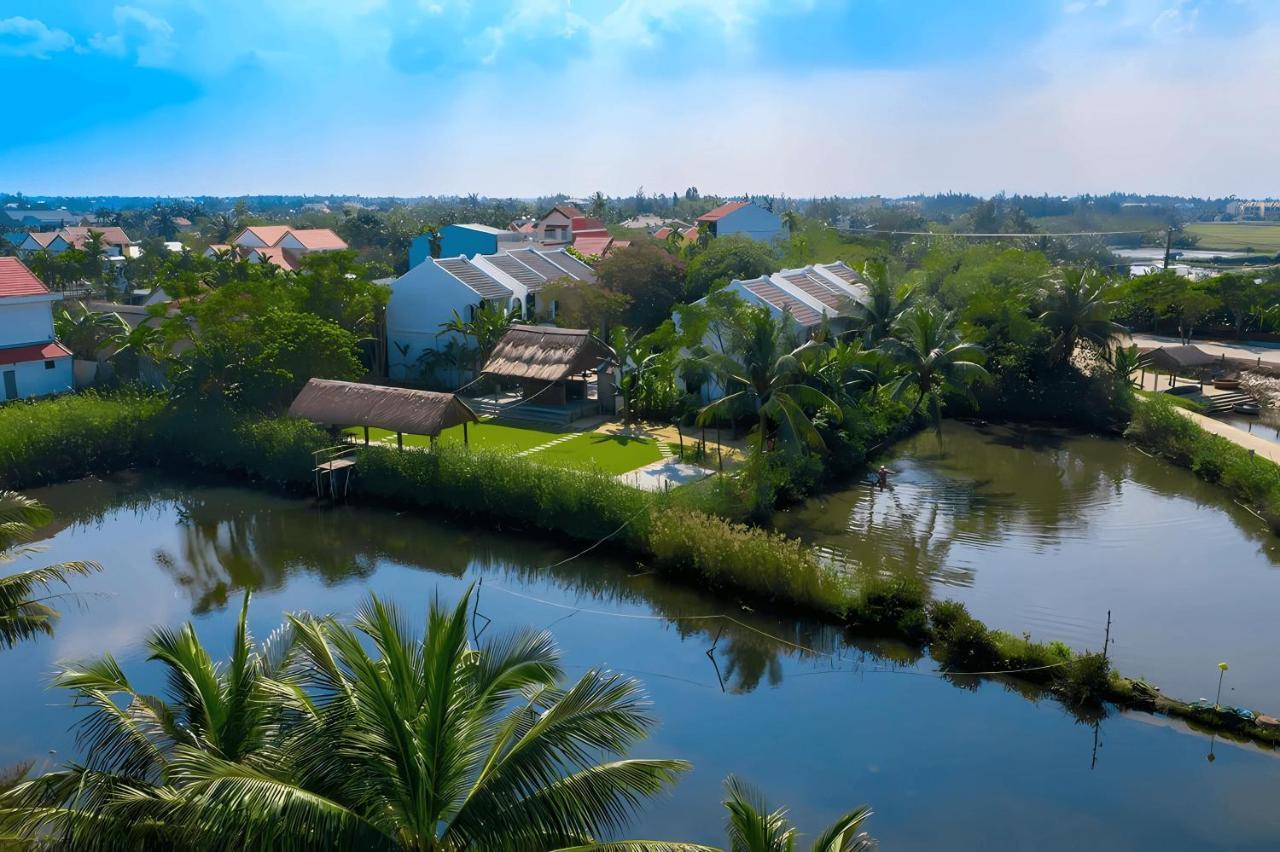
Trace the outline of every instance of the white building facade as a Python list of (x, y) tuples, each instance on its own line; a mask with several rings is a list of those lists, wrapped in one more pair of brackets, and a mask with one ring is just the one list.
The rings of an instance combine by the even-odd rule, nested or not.
[(46, 396), (71, 390), (73, 381), (71, 352), (55, 340), (51, 305), (61, 297), (51, 293), (17, 258), (0, 257), (0, 401)]

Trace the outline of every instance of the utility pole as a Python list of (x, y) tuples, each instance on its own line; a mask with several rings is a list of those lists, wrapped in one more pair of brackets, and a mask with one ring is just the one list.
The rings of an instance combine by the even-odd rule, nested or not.
[(1172, 240), (1173, 227), (1171, 225), (1166, 232), (1166, 242), (1163, 263), (1163, 269), (1167, 270), (1169, 268)]

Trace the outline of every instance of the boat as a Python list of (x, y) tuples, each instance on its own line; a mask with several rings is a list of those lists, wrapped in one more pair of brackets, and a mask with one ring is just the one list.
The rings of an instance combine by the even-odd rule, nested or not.
[(1237, 413), (1249, 415), (1258, 415), (1260, 412), (1260, 407), (1258, 403), (1254, 402), (1242, 401), (1233, 405), (1233, 410)]
[(1241, 382), (1239, 378), (1217, 378), (1213, 380), (1213, 385), (1216, 389), (1225, 390), (1239, 390)]

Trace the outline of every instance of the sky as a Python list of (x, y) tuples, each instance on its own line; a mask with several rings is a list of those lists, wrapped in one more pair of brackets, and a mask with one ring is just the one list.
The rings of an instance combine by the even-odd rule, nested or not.
[(319, 194), (512, 196), (671, 193), (696, 185), (704, 195), (887, 195), (942, 192), (1068, 194), (1111, 191), (1245, 197), (1280, 196), (1280, 2), (1273, 0), (490, 0), (3, 0), (0, 4), (0, 76), (15, 94), (0, 142), (0, 191), (76, 195)]

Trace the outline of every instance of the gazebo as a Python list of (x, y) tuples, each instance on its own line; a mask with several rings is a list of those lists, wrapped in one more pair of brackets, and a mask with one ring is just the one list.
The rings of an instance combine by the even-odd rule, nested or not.
[(402, 450), (404, 433), (430, 436), (434, 440), (443, 430), (459, 424), (463, 426), (464, 444), (468, 440), (467, 423), (479, 421), (476, 415), (456, 394), (313, 378), (302, 389), (289, 408), (291, 415), (325, 425), (342, 427), (363, 426), (365, 443), (369, 444), (369, 427), (380, 428), (397, 433), (397, 442)]
[[(615, 354), (609, 346), (585, 329), (569, 329), (546, 326), (513, 325), (496, 345), (481, 372), (485, 375), (516, 381), (520, 386), (522, 398), (528, 400), (538, 397), (541, 403), (547, 405), (565, 405), (569, 400), (586, 400), (588, 379), (604, 365), (614, 362)], [(599, 387), (598, 398), (603, 401), (606, 394), (612, 399), (612, 388)]]

